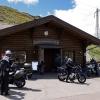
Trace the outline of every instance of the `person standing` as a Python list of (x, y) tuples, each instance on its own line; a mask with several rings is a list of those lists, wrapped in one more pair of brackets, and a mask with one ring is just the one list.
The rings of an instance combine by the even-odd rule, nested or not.
[(9, 83), (9, 78), (10, 64), (10, 60), (11, 54), (12, 54), (10, 50), (6, 50), (8, 51), (5, 51), (5, 54), (2, 58), (0, 64), (0, 72), (1, 76), (0, 74), (1, 78), (1, 95), (9, 95), (8, 91), (9, 89), (9, 85), (8, 87)]
[(41, 61), (38, 66), (38, 70), (39, 74), (44, 74), (44, 68), (45, 64), (44, 66), (44, 61)]
[(68, 74), (66, 80), (66, 82), (68, 82), (69, 76), (72, 72), (72, 69), (74, 65), (74, 63), (71, 58), (65, 58), (66, 63), (65, 61), (66, 65)]

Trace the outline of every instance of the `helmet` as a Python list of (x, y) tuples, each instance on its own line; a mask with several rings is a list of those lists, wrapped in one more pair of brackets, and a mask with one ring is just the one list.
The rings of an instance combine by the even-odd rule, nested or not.
[(68, 62), (72, 62), (72, 59), (70, 58), (68, 58)]
[(13, 53), (9, 50), (6, 50), (5, 53), (7, 55), (11, 55)]
[(65, 56), (65, 60), (68, 60), (68, 58), (69, 57)]

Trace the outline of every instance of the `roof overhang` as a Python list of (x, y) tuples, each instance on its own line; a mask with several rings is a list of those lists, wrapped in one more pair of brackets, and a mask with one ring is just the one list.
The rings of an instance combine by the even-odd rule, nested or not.
[(38, 19), (34, 19), (36, 20), (28, 22), (22, 24), (13, 26), (8, 28), (2, 29), (0, 31), (0, 37), (5, 36), (16, 33), (17, 32), (28, 29), (34, 27), (41, 26), (39, 25), (45, 24), (49, 22), (52, 22), (57, 24), (61, 27), (63, 27), (66, 31), (66, 29), (72, 31), (72, 33), (74, 33), (78, 36), (82, 38), (87, 44), (88, 45), (92, 44), (99, 45), (100, 45), (100, 39), (97, 38), (83, 31), (78, 28), (77, 28), (74, 26), (66, 22), (65, 22), (58, 18), (52, 15)]

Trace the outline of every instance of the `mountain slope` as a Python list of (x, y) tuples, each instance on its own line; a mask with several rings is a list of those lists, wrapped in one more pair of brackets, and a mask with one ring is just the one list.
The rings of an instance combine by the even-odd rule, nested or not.
[(3, 23), (14, 24), (18, 24), (22, 23), (33, 20), (41, 17), (38, 16), (34, 16), (27, 14), (29, 13), (19, 12), (18, 10), (5, 6), (0, 6), (0, 22)]

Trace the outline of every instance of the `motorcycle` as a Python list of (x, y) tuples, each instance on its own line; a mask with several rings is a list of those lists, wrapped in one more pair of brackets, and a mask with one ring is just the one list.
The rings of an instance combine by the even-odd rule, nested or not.
[(86, 81), (86, 77), (84, 73), (82, 71), (81, 67), (78, 65), (76, 66), (73, 68), (72, 67), (72, 71), (70, 75), (69, 76), (69, 80), (72, 82), (74, 82), (75, 79), (78, 79), (78, 82), (81, 83), (85, 83)]
[(26, 77), (25, 70), (20, 68), (21, 69), (17, 68), (19, 69), (16, 68), (17, 64), (13, 64), (11, 70), (9, 74), (9, 84), (14, 84), (15, 85), (19, 88), (25, 87), (24, 86), (26, 83), (25, 79)]
[[(81, 67), (79, 65), (75, 65), (72, 69), (72, 71), (68, 78), (71, 82), (74, 82), (75, 79), (78, 79), (79, 83), (85, 83), (86, 81), (86, 77), (84, 73), (82, 71)], [(58, 70), (58, 78), (60, 81), (64, 81), (66, 78), (67, 80), (68, 72), (66, 67), (59, 67)]]

